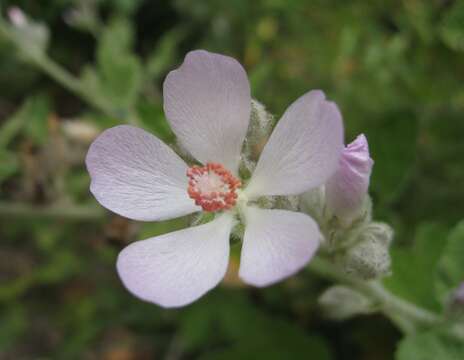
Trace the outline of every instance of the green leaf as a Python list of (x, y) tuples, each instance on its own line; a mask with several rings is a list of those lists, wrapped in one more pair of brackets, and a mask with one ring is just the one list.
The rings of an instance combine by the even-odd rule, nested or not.
[(444, 17), (442, 22), (441, 29), (440, 33), (444, 43), (452, 49), (458, 51), (464, 51), (464, 3), (460, 1), (456, 1), (452, 7), (448, 11)]
[[(308, 358), (320, 360), (326, 360), (331, 359), (330, 353), (325, 342), (319, 337), (307, 337), (304, 339), (298, 337), (289, 342), (287, 339), (279, 340), (276, 338), (274, 342), (260, 343), (255, 343), (252, 339), (238, 343), (229, 349), (210, 353), (200, 358), (202, 360), (234, 360), (238, 359), (245, 360), (265, 359), (269, 360), (294, 359), (303, 359)], [(294, 335), (292, 332), (289, 336)]]
[[(223, 293), (217, 291), (185, 311), (180, 332), (184, 344), (190, 349), (197, 349), (204, 345), (217, 342), (222, 349), (205, 355), (200, 359), (255, 359), (259, 358), (274, 359), (295, 359), (306, 358), (310, 354), (312, 358), (320, 360), (331, 359), (331, 354), (323, 339), (308, 333), (303, 328), (288, 320), (258, 309), (245, 297), (241, 294), (229, 292)], [(224, 348), (224, 344), (233, 344), (231, 345)], [(211, 328), (216, 330), (212, 333)]]
[(417, 131), (417, 122), (412, 113), (400, 111), (384, 115), (377, 121), (372, 121), (372, 126), (376, 127), (371, 131), (367, 131), (371, 155), (375, 162), (371, 183), (371, 188), (380, 200), (390, 202), (400, 195), (409, 176), (415, 160), (415, 156)]
[[(142, 75), (142, 68), (139, 59), (132, 52), (134, 37), (133, 30), (129, 22), (121, 18), (113, 18), (105, 29), (99, 41), (97, 52), (97, 64), (100, 87), (100, 91), (119, 111), (127, 111), (135, 102), (141, 85)], [(86, 76), (89, 84), (95, 83), (91, 76)]]
[(1, 182), (12, 175), (14, 175), (19, 169), (19, 163), (15, 153), (0, 149), (0, 182)]
[(447, 243), (438, 264), (435, 275), (435, 287), (437, 298), (443, 305), (447, 304), (452, 294), (461, 283), (464, 282), (464, 221), (462, 221), (452, 230), (448, 237)]
[(144, 239), (160, 235), (165, 234), (169, 232), (179, 230), (185, 228), (189, 225), (186, 217), (177, 218), (169, 220), (154, 222), (146, 222), (142, 223), (138, 236), (142, 239)]
[(25, 114), (24, 112), (23, 115), (25, 118), (25, 128), (24, 130), (27, 136), (31, 139), (37, 144), (43, 144), (47, 141), (49, 128), (48, 125), (48, 117), (50, 113), (50, 105), (47, 97), (43, 96), (38, 96), (31, 98), (26, 104)]
[(464, 357), (464, 344), (450, 339), (437, 332), (429, 332), (418, 334), (410, 335), (401, 341), (397, 350), (395, 358), (397, 360), (462, 360)]
[(99, 38), (99, 43), (97, 51), (97, 57), (100, 59), (111, 54), (117, 55), (118, 54), (124, 54), (130, 52), (134, 43), (134, 31), (129, 21), (123, 17), (112, 17)]
[(384, 280), (385, 285), (394, 293), (418, 305), (436, 311), (440, 309), (440, 304), (436, 301), (433, 280), (437, 264), (446, 242), (446, 236), (447, 232), (445, 228), (434, 224), (422, 224), (417, 230), (415, 236), (413, 245), (409, 247), (394, 246), (392, 249), (392, 276)]
[(162, 106), (156, 103), (145, 101), (140, 101), (137, 107), (137, 114), (143, 126), (148, 130), (167, 143), (172, 143), (174, 140), (174, 135), (167, 122), (164, 114)]
[(14, 114), (9, 119), (8, 118), (0, 129), (0, 148), (3, 148), (9, 145), (12, 140), (22, 131), (37, 144), (42, 144), (46, 141), (48, 133), (48, 117), (50, 110), (49, 102), (47, 97), (41, 95), (29, 97)]
[(28, 323), (27, 316), (26, 312), (23, 306), (13, 302), (10, 306), (4, 308), (0, 315), (0, 322), (2, 325), (0, 328), (0, 351), (3, 352), (5, 351), (17, 341), (20, 336), (27, 330)]
[(179, 43), (186, 35), (185, 29), (181, 28), (175, 28), (175, 29), (166, 33), (160, 40), (155, 48), (148, 57), (146, 63), (146, 71), (149, 76), (155, 79), (160, 79), (161, 76), (171, 68), (173, 64), (177, 62), (177, 50)]

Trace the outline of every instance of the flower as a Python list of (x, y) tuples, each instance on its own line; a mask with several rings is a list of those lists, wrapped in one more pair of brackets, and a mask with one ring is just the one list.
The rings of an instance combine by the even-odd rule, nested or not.
[(458, 287), (453, 294), (453, 301), (455, 304), (464, 305), (464, 282), (461, 282)]
[(28, 24), (27, 23), (28, 21), (26, 16), (22, 10), (18, 7), (17, 6), (13, 6), (7, 9), (8, 16), (12, 24), (17, 27), (23, 27)]
[(210, 222), (130, 244), (117, 257), (117, 270), (124, 284), (136, 297), (167, 307), (178, 307), (193, 302), (218, 284), (225, 275), (229, 259), (229, 237), (232, 229), (239, 220), (245, 225), (239, 275), (244, 282), (257, 286), (270, 285), (298, 271), (309, 261), (318, 247), (321, 236), (317, 225), (308, 215), (285, 210), (259, 208), (252, 203), (261, 196), (297, 194), (326, 182), (336, 169), (343, 146), (343, 129), (341, 116), (336, 105), (326, 100), (322, 91), (310, 91), (291, 105), (281, 118), (263, 150), (256, 167), (248, 183), (244, 184), (238, 176), (242, 145), (249, 125), (251, 101), (250, 87), (245, 71), (237, 61), (229, 57), (200, 50), (188, 53), (183, 64), (176, 70), (169, 73), (164, 83), (164, 110), (170, 125), (180, 143), (201, 165), (189, 166), (169, 147), (148, 132), (132, 126), (121, 125), (105, 130), (91, 145), (86, 160), (87, 167), (91, 177), (91, 191), (101, 204), (115, 213), (135, 220), (154, 221), (169, 219), (200, 211), (212, 212), (215, 216)]
[(352, 222), (359, 214), (368, 191), (369, 184), (373, 161), (370, 157), (367, 139), (362, 133), (351, 143), (344, 148), (341, 155), (338, 169), (334, 175), (330, 178), (325, 187), (328, 212), (336, 216), (341, 220), (348, 223)]

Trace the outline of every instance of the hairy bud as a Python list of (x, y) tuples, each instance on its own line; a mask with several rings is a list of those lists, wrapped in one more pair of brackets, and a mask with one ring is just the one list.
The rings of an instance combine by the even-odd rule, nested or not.
[(328, 318), (335, 320), (345, 320), (357, 315), (370, 313), (373, 309), (373, 305), (370, 300), (361, 294), (347, 287), (338, 285), (329, 288), (319, 297), (318, 302), (324, 313)]
[(464, 282), (462, 282), (455, 291), (451, 294), (450, 298), (446, 307), (446, 314), (449, 318), (456, 319), (463, 321), (464, 319)]
[(464, 306), (464, 282), (462, 282), (455, 292), (453, 296), (453, 302), (454, 302), (462, 306)]
[(391, 261), (389, 253), (389, 247), (393, 238), (393, 231), (387, 224), (373, 222), (363, 226), (357, 236), (356, 241), (352, 247), (348, 249), (344, 255), (339, 257), (338, 261), (346, 272), (360, 278), (367, 280), (378, 278), (387, 275), (390, 271)]
[(337, 217), (341, 222), (348, 225), (362, 215), (365, 202), (366, 201), (373, 161), (370, 157), (367, 140), (365, 136), (361, 134), (343, 150), (340, 160), (338, 169), (334, 175), (330, 178), (326, 185), (326, 193), (327, 209), (330, 215)]
[(324, 219), (325, 196), (325, 192), (324, 185), (316, 188), (312, 189), (301, 195), (300, 200), (300, 207), (303, 212), (308, 214), (315, 219), (318, 223), (322, 223)]
[(27, 54), (26, 58), (33, 56), (41, 55), (47, 48), (50, 36), (49, 30), (45, 24), (31, 20), (20, 8), (14, 6), (8, 9), (8, 15), (11, 25), (10, 30), (14, 33), (21, 48), (25, 54)]
[(247, 135), (244, 142), (242, 156), (241, 170), (250, 173), (252, 173), (256, 165), (258, 159), (271, 133), (274, 123), (274, 118), (265, 108), (262, 104), (255, 100), (252, 100), (251, 107), (250, 122)]

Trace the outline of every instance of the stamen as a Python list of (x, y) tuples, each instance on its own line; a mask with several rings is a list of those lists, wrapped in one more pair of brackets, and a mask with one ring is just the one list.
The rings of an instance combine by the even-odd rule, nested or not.
[(202, 207), (204, 211), (211, 212), (230, 209), (236, 204), (237, 195), (236, 191), (241, 185), (240, 180), (236, 179), (231, 173), (220, 164), (216, 163), (208, 163), (204, 166), (193, 166), (188, 169), (187, 174), (189, 180), (188, 193), (191, 198), (195, 200), (195, 204)]

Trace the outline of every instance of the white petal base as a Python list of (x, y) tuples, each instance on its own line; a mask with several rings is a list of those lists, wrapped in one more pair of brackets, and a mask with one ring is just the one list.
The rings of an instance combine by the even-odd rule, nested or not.
[(186, 305), (196, 300), (218, 284), (225, 275), (229, 259), (229, 236), (234, 220), (231, 214), (224, 214), (209, 223), (141, 241), (135, 242), (124, 249), (119, 255), (117, 262), (117, 267), (120, 278), (128, 290), (141, 299), (158, 304), (164, 307), (178, 307)]
[(271, 285), (285, 278), (294, 274), (307, 264), (314, 254), (319, 245), (321, 237), (318, 226), (310, 217), (305, 214), (283, 210), (271, 210), (249, 207), (245, 210), (246, 226), (241, 257), (239, 275), (246, 283), (260, 287)]

